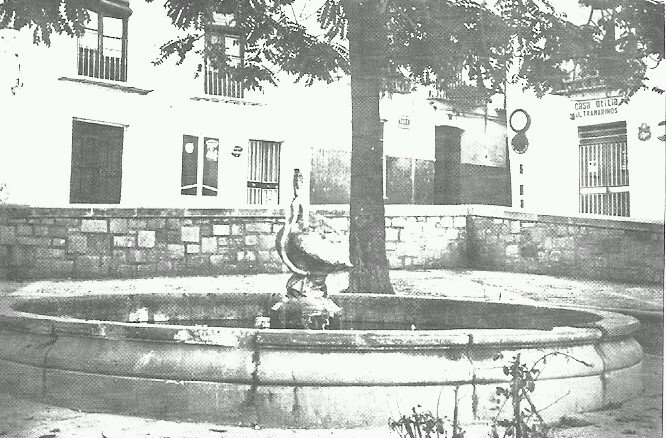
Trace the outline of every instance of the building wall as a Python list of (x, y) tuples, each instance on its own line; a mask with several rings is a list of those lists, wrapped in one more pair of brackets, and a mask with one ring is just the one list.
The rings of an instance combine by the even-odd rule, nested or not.
[[(528, 150), (523, 155), (510, 151), (510, 160), (512, 187), (512, 205), (520, 209), (522, 200), (526, 211), (561, 214), (577, 214), (579, 210), (579, 150), (578, 127), (605, 123), (626, 121), (630, 203), (630, 216), (639, 219), (663, 220), (666, 179), (665, 178), (665, 143), (657, 137), (664, 135), (664, 126), (657, 125), (666, 119), (666, 96), (663, 92), (666, 87), (666, 67), (663, 63), (647, 70), (646, 89), (639, 91), (626, 103), (604, 107), (610, 110), (605, 114), (595, 114), (597, 98), (603, 102), (606, 98), (617, 96), (601, 90), (579, 93), (570, 97), (547, 95), (540, 99), (530, 92), (522, 90), (522, 83), (511, 87), (507, 93), (507, 116), (520, 107), (531, 115), (532, 124), (527, 133), (529, 144)], [(590, 9), (580, 7), (579, 1), (571, 0), (561, 0), (555, 6), (558, 11), (566, 14), (567, 20), (580, 24), (587, 23)], [(638, 140), (639, 129), (644, 123), (651, 131), (651, 137), (645, 141)], [(589, 101), (592, 105), (589, 113), (576, 107), (576, 102)], [(509, 142), (516, 134), (508, 127)], [(654, 87), (661, 89), (662, 93), (651, 91)], [(521, 163), (525, 172), (519, 172)], [(522, 184), (524, 195), (519, 193)]]
[[(518, 109), (524, 109), (531, 115), (531, 125), (526, 134), (530, 145), (523, 155), (510, 151), (513, 206), (519, 208), (521, 199), (527, 211), (566, 214), (575, 214), (579, 212), (579, 175), (580, 169), (578, 127), (605, 123), (626, 121), (630, 203), (630, 216), (635, 218), (662, 219), (664, 214), (664, 189), (666, 182), (664, 171), (664, 141), (657, 138), (663, 134), (664, 127), (657, 126), (666, 116), (664, 112), (666, 100), (664, 95), (651, 91), (640, 91), (627, 103), (611, 106), (609, 114), (594, 114), (596, 104), (607, 101), (606, 96), (597, 92), (572, 97), (556, 96), (546, 96), (540, 99), (532, 94), (514, 88), (507, 96), (507, 115)], [(639, 127), (644, 124), (650, 128), (651, 136), (645, 142), (638, 139)], [(576, 110), (576, 102), (591, 102), (591, 110)], [(666, 74), (666, 69), (663, 65), (653, 74)], [(509, 127), (509, 141), (516, 135)], [(522, 184), (524, 195), (519, 195)], [(524, 170), (520, 174), (521, 164)]]
[(461, 199), (463, 204), (480, 204), (510, 206), (511, 202), (511, 190), (509, 177), (507, 169), (503, 167), (487, 166), (463, 163), (461, 167), (461, 189), (462, 187)]
[[(282, 209), (209, 209), (37, 208), (0, 206), (0, 278), (19, 280), (46, 278), (120, 278), (181, 275), (214, 275), (236, 273), (284, 272), (284, 266), (274, 248), (276, 232), (283, 226), (284, 217)], [(642, 222), (625, 219), (601, 219), (578, 216), (553, 216), (529, 214), (501, 207), (479, 206), (417, 206), (395, 205), (386, 207), (386, 243), (387, 257), (392, 268), (465, 268), (513, 271), (643, 283), (663, 283), (664, 249), (664, 223)], [(318, 212), (329, 217), (334, 225), (344, 233), (349, 229), (348, 210), (335, 207), (322, 208)]]
[[(247, 154), (249, 140), (282, 141), (280, 188), (280, 204), (290, 201), (292, 168), (301, 168), (308, 177), (311, 165), (310, 150), (351, 151), (351, 101), (349, 77), (331, 84), (317, 83), (310, 87), (292, 83), (295, 79), (282, 73), (278, 87), (267, 85), (263, 91), (247, 91), (244, 99), (223, 99), (203, 95), (203, 77), (195, 77), (200, 59), (192, 52), (180, 66), (172, 59), (153, 66), (159, 55), (159, 46), (177, 35), (159, 4), (131, 1), (133, 12), (129, 19), (128, 82), (113, 82), (77, 76), (77, 40), (64, 36), (53, 35), (51, 47), (33, 45), (29, 28), (19, 32), (15, 42), (0, 50), (3, 61), (14, 61), (17, 52), (23, 86), (16, 95), (7, 95), (0, 103), (0, 114), (4, 123), (3, 140), (0, 144), (0, 176), (8, 188), (2, 192), (6, 202), (39, 206), (68, 206), (72, 151), (72, 123), (74, 119), (123, 127), (122, 185), (120, 206), (235, 207), (246, 204)], [(421, 88), (408, 95), (392, 94), (381, 100), (381, 113), (386, 125), (384, 144), (386, 154), (391, 157), (424, 160), (434, 160), (434, 126), (451, 123), (464, 129), (462, 162), (471, 164), (504, 168), (504, 125), (493, 118), (496, 107), (490, 108), (491, 119), (482, 120), (482, 114), (462, 115), (445, 112), (429, 103), (427, 90)], [(181, 152), (183, 135), (214, 137), (220, 140), (219, 195), (214, 197), (180, 195)], [(336, 176), (314, 175), (325, 181), (321, 202), (347, 202), (348, 183)], [(423, 185), (419, 180), (413, 202), (428, 202), (433, 194), (419, 191)], [(333, 172), (326, 162), (316, 173)], [(12, 80), (2, 76), (3, 84)], [(143, 30), (150, 22), (150, 31)]]
[[(21, 31), (9, 50), (2, 49), (3, 60), (13, 60), (11, 52), (18, 52), (23, 86), (15, 95), (3, 95), (0, 104), (0, 115), (3, 121), (3, 138), (0, 144), (0, 178), (7, 186), (5, 202), (43, 206), (69, 205), (73, 119), (124, 127), (122, 195), (120, 206), (171, 206), (232, 207), (246, 204), (247, 159), (248, 141), (255, 140), (282, 142), (280, 200), (287, 202), (291, 199), (292, 168), (309, 168), (309, 157), (305, 152), (313, 137), (326, 131), (321, 129), (327, 119), (322, 112), (312, 114), (312, 105), (337, 93), (348, 84), (340, 83), (327, 87), (318, 84), (304, 92), (304, 85), (293, 85), (293, 79), (282, 74), (281, 89), (268, 85), (264, 91), (246, 91), (244, 99), (227, 99), (204, 95), (203, 77), (195, 77), (199, 60), (194, 52), (179, 66), (172, 58), (159, 65), (153, 65), (159, 54), (159, 46), (176, 34), (160, 5), (143, 2), (131, 2), (133, 12), (129, 19), (128, 82), (115, 82), (77, 76), (76, 39), (54, 35), (50, 47), (33, 45), (30, 29)], [(184, 134), (220, 138), (219, 182), (220, 194), (216, 197), (181, 196), (180, 191), (182, 138)], [(334, 124), (327, 128), (334, 132), (342, 131)], [(347, 123), (343, 116), (336, 119), (336, 123)], [(240, 155), (232, 153), (237, 146), (241, 147)], [(142, 31), (148, 22), (151, 31)]]
[[(452, 126), (462, 130), (460, 157), (464, 202), (508, 205), (510, 201), (509, 172), (506, 166), (506, 127), (498, 112), (504, 102), (493, 102), (489, 106), (487, 115), (481, 107), (463, 114), (453, 111), (449, 105), (430, 98), (427, 89), (418, 88), (410, 94), (391, 94), (382, 99), (380, 107), (384, 128), (383, 146), (386, 158), (385, 173), (385, 200), (387, 204), (433, 204), (434, 197), (435, 130), (437, 126)], [(312, 146), (310, 189), (311, 202), (315, 204), (349, 203), (349, 170), (351, 155), (351, 136), (350, 125), (337, 125), (348, 134), (342, 138), (334, 136), (334, 144), (328, 139)], [(315, 139), (326, 137), (320, 134)]]

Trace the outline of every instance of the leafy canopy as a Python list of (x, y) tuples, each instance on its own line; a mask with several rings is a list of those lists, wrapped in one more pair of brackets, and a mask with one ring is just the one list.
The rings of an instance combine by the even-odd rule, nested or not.
[[(345, 44), (347, 20), (345, 12), (351, 2), (366, 1), (378, 3), (377, 12), (385, 17), (388, 47), (384, 71), (376, 73), (386, 78), (407, 75), (423, 83), (445, 85), (463, 79), (469, 79), (488, 94), (501, 91), (506, 81), (526, 83), (541, 94), (558, 87), (574, 72), (579, 75), (596, 76), (610, 88), (630, 94), (641, 88), (647, 70), (660, 62), (664, 56), (664, 3), (651, 0), (580, 0), (580, 7), (591, 11), (588, 23), (573, 25), (546, 0), (497, 0), (492, 3), (469, 0), (167, 0), (163, 7), (174, 26), (180, 30), (180, 36), (163, 44), (158, 62), (174, 55), (181, 62), (190, 51), (203, 53), (215, 65), (229, 70), (251, 88), (260, 87), (263, 82), (276, 83), (278, 71), (290, 73), (310, 84), (316, 80), (333, 81), (349, 71), (349, 54)], [(0, 0), (0, 27), (32, 28), (35, 42), (49, 43), (52, 32), (79, 36), (88, 17), (86, 10), (95, 0)], [(223, 55), (224, 38), (219, 42), (206, 41), (201, 50), (197, 44), (204, 36), (207, 27), (214, 26), (220, 17), (227, 18), (244, 45), (243, 67), (238, 68), (229, 64)], [(302, 10), (303, 2), (316, 10), (317, 26), (296, 11)], [(467, 78), (459, 77), (464, 71)]]

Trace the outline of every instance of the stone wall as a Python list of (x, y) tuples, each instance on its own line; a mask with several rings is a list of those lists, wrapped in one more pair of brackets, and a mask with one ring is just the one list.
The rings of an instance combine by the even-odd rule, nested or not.
[[(282, 272), (284, 267), (274, 248), (275, 236), (283, 223), (284, 211), (252, 209), (233, 210), (37, 208), (6, 206), (0, 208), (0, 279), (148, 277), (175, 275), (213, 275), (233, 273)], [(503, 270), (635, 282), (664, 282), (664, 223), (639, 222), (623, 219), (535, 215), (501, 207), (483, 206), (437, 206), (391, 205), (386, 207), (386, 241), (387, 257), (392, 268), (466, 268), (488, 270)], [(338, 206), (319, 207), (319, 212), (329, 217), (335, 226), (345, 231), (350, 227), (348, 211)]]
[(426, 216), (386, 216), (386, 243), (387, 257), (392, 268), (429, 267), (463, 268), (467, 266), (466, 241), (466, 216), (445, 215)]
[(134, 277), (262, 272), (280, 272), (283, 264), (274, 248), (275, 236), (283, 221), (281, 211), (253, 210), (222, 210), (116, 209), (58, 209), (5, 207), (0, 210), (0, 278), (23, 279), (68, 277), (75, 278)]
[(508, 212), (500, 213), (478, 207), (472, 208), (468, 216), (467, 241), (469, 267), (474, 269), (497, 270), (568, 276), (580, 278), (646, 283), (664, 283), (664, 223), (639, 222), (620, 218), (605, 218), (575, 217)]

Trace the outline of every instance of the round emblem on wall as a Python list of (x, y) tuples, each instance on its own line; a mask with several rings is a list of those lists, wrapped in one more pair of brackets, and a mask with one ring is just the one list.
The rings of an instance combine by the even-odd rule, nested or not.
[(523, 109), (516, 109), (511, 114), (509, 118), (509, 125), (516, 134), (511, 141), (512, 149), (517, 153), (522, 154), (527, 150), (529, 143), (525, 133), (529, 128), (531, 124), (531, 118), (527, 112)]
[(530, 127), (531, 123), (531, 118), (527, 112), (523, 109), (515, 109), (511, 114), (509, 118), (509, 122), (511, 129), (515, 132), (525, 132)]
[(638, 139), (641, 141), (646, 141), (650, 139), (652, 135), (651, 132), (650, 127), (647, 123), (643, 123), (639, 126), (638, 131)]

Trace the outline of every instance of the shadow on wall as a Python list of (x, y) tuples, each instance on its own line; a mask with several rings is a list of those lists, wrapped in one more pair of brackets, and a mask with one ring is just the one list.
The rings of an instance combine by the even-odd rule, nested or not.
[[(448, 171), (448, 179), (445, 174), (443, 182), (436, 179), (436, 161), (415, 158), (386, 156), (385, 175), (385, 204), (416, 204), (420, 205), (445, 204), (477, 204), (511, 206), (510, 176), (507, 167), (497, 167), (465, 163), (455, 162)], [(349, 190), (351, 153), (347, 151), (324, 149), (315, 149), (312, 155), (310, 181), (310, 199), (312, 204), (349, 204)], [(436, 188), (438, 181), (440, 189), (438, 196)]]

